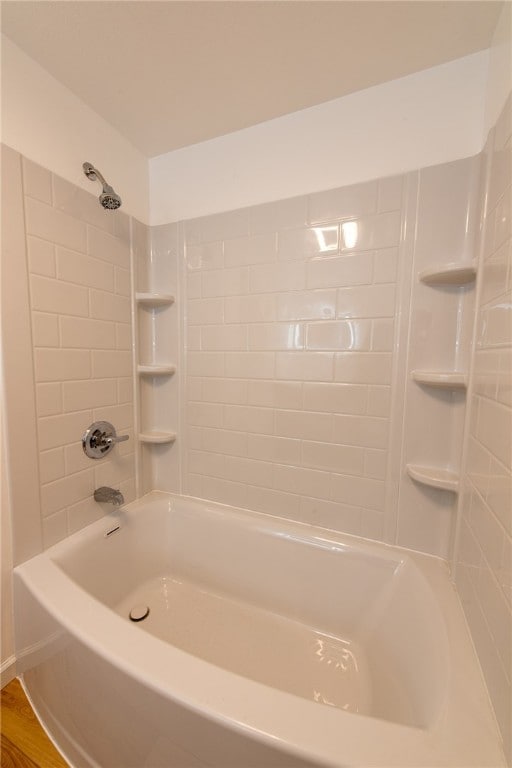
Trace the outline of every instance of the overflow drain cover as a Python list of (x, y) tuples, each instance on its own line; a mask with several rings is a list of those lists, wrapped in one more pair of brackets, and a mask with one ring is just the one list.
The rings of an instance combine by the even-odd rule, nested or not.
[(149, 606), (142, 604), (137, 604), (130, 610), (129, 617), (131, 621), (138, 622), (144, 620), (148, 616), (149, 612)]

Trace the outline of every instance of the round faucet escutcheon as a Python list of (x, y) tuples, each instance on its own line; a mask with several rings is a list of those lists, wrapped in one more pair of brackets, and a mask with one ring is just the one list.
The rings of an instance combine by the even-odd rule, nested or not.
[(110, 422), (104, 421), (97, 421), (90, 425), (82, 436), (82, 445), (84, 453), (91, 459), (100, 459), (107, 455), (114, 447), (116, 443), (123, 442), (129, 439), (129, 435), (117, 435), (115, 428)]

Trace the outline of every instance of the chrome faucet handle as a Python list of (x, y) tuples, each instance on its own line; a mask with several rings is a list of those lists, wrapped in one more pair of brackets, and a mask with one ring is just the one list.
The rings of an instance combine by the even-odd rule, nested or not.
[(111, 451), (116, 443), (125, 441), (129, 439), (128, 435), (117, 436), (115, 428), (111, 423), (104, 421), (99, 421), (93, 423), (84, 433), (82, 437), (82, 446), (85, 453), (89, 458), (96, 459), (101, 459)]
[(116, 435), (112, 436), (105, 436), (102, 441), (106, 444), (112, 444), (112, 445), (117, 443), (126, 441), (129, 439), (129, 435), (121, 435), (119, 436)]

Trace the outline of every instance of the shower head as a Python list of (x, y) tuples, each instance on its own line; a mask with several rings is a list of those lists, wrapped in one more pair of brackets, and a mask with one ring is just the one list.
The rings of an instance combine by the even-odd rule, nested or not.
[(106, 209), (115, 210), (121, 206), (121, 199), (109, 184), (104, 184), (102, 193), (99, 197), (100, 204)]
[(106, 181), (102, 175), (91, 163), (85, 162), (83, 165), (84, 174), (92, 181), (99, 180), (103, 187), (103, 191), (99, 197), (99, 202), (105, 209), (114, 210), (120, 207), (122, 202), (121, 199), (114, 190)]

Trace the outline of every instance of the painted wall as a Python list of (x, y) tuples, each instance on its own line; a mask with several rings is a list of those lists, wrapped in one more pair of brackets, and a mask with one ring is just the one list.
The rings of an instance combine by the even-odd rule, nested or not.
[(473, 55), (243, 130), (151, 159), (150, 168), (151, 224), (161, 224), (384, 177), (477, 154), (484, 144), (483, 115), (488, 59), (488, 52), (484, 51)]
[(487, 137), (488, 133), (496, 124), (501, 114), (504, 104), (512, 89), (512, 6), (511, 2), (505, 2), (502, 11), (495, 29), (491, 45), (489, 49), (489, 64), (486, 88), (483, 144)]
[[(35, 162), (89, 192), (94, 192), (95, 186), (83, 175), (82, 162), (89, 161), (96, 165), (122, 198), (124, 211), (145, 222), (149, 219), (148, 166), (147, 158), (127, 141), (122, 135), (6, 37), (1, 35), (1, 82), (2, 88), (1, 141)], [(102, 190), (97, 183), (97, 195)]]
[(13, 622), (12, 611), (13, 607), (12, 600), (12, 553), (10, 507), (6, 468), (7, 456), (3, 430), (3, 407), (0, 411), (0, 509), (1, 527), (0, 531), (1, 553), (1, 605), (0, 646), (1, 650), (0, 669), (0, 683), (2, 687), (15, 675), (15, 663), (13, 634), (12, 630)]

